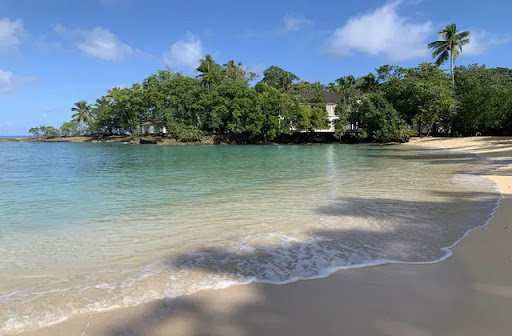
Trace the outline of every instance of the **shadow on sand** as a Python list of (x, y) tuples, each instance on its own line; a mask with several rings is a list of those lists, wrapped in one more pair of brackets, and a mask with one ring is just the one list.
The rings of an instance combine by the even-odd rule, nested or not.
[[(220, 335), (224, 336), (294, 335), (433, 335), (452, 327), (438, 322), (456, 318), (461, 313), (453, 308), (464, 306), (465, 297), (461, 294), (470, 286), (460, 278), (465, 272), (453, 272), (446, 276), (432, 275), (429, 267), (406, 268), (402, 265), (388, 265), (381, 268), (349, 269), (323, 280), (320, 287), (316, 282), (302, 281), (286, 286), (279, 286), (263, 283), (254, 283), (248, 286), (236, 286), (221, 291), (230, 292), (222, 296), (207, 292), (157, 302), (146, 306), (143, 312), (109, 329), (104, 333), (113, 336), (184, 335), (193, 336)], [(266, 281), (284, 270), (302, 271), (310, 265), (315, 270), (316, 264), (302, 264), (296, 259), (299, 253), (303, 256), (316, 253), (337, 251), (340, 255), (354, 253), (358, 245), (364, 243), (373, 247), (372, 258), (378, 258), (380, 251), (394, 251), (399, 246), (401, 253), (396, 255), (391, 252), (382, 257), (404, 260), (416, 260), (432, 248), (426, 242), (441, 236), (438, 228), (427, 225), (436, 209), (478, 208), (489, 213), (492, 209), (487, 205), (483, 209), (481, 200), (497, 199), (495, 193), (441, 192), (437, 196), (446, 197), (446, 202), (424, 202), (350, 197), (340, 198), (331, 205), (317, 209), (318, 213), (327, 216), (349, 216), (371, 218), (391, 218), (398, 223), (393, 231), (345, 230), (315, 230), (308, 234), (317, 240), (279, 245), (261, 246), (250, 252), (241, 254), (225, 248), (207, 248), (167, 259), (167, 263), (171, 267)], [(389, 292), (382, 291), (378, 281), (384, 277), (393, 290)], [(402, 300), (401, 306), (393, 306), (396, 293), (411, 298)], [(329, 245), (333, 242), (344, 242), (343, 247)], [(432, 212), (419, 213), (416, 209), (426, 209)], [(411, 220), (420, 224), (411, 226)], [(417, 236), (419, 229), (425, 234)], [(355, 305), (341, 304), (350, 301)], [(448, 227), (441, 235), (447, 235)], [(445, 242), (435, 248), (446, 246)]]

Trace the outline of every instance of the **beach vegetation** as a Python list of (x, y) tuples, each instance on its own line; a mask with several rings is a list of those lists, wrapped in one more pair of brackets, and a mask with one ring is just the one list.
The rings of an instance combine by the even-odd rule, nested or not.
[(59, 131), (59, 130), (52, 126), (42, 126), (38, 127), (30, 128), (29, 132), (35, 137), (40, 138), (53, 138), (61, 135)]
[[(337, 137), (363, 141), (405, 141), (409, 135), (512, 135), (512, 70), (507, 68), (488, 68), (484, 65), (452, 66), (464, 47), (469, 43), (470, 32), (458, 30), (456, 24), (445, 26), (440, 33), (441, 39), (429, 44), (436, 63), (425, 62), (410, 68), (387, 64), (363, 76), (344, 75), (329, 83), (301, 81), (296, 74), (273, 65), (264, 71), (262, 81), (256, 82), (257, 75), (241, 63), (230, 60), (223, 65), (207, 54), (199, 62), (196, 76), (188, 76), (168, 68), (150, 75), (141, 82), (128, 87), (113, 87), (91, 104), (84, 100), (78, 101), (72, 108), (72, 120), (63, 124), (59, 130), (42, 126), (30, 129), (30, 133), (37, 137), (66, 136), (92, 134), (97, 135), (136, 134), (143, 123), (156, 121), (167, 129), (167, 136), (182, 141), (197, 141), (209, 135), (241, 139), (245, 142), (268, 142), (295, 132), (313, 132), (331, 127), (326, 107), (326, 95), (336, 94), (337, 100), (334, 113), (338, 117), (334, 124)], [(450, 72), (439, 67), (450, 59)]]
[(84, 129), (79, 122), (75, 121), (70, 121), (68, 122), (64, 122), (61, 126), (58, 132), (60, 136), (76, 136), (81, 135), (84, 130)]
[(91, 113), (91, 105), (86, 102), (88, 101), (84, 100), (79, 100), (81, 101), (76, 102), (74, 106), (71, 109), (72, 112), (74, 112), (72, 116), (73, 120), (82, 123), (88, 124), (93, 118), (92, 114)]
[(459, 31), (455, 23), (453, 23), (443, 28), (439, 33), (440, 40), (435, 41), (428, 44), (428, 48), (433, 50), (432, 57), (436, 59), (434, 63), (438, 66), (443, 65), (446, 61), (450, 60), (450, 71), (452, 82), (455, 83), (454, 68), (454, 62), (462, 52), (462, 47), (470, 43), (470, 31)]

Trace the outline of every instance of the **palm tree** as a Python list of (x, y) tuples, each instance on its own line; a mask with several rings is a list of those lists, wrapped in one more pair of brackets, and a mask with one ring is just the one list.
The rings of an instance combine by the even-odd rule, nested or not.
[(343, 93), (352, 89), (356, 86), (357, 82), (354, 76), (353, 75), (349, 75), (347, 76), (338, 78), (335, 81), (336, 84), (333, 84), (337, 93)]
[(86, 102), (88, 101), (82, 100), (75, 103), (74, 107), (71, 108), (71, 112), (76, 112), (72, 115), (73, 121), (81, 122), (85, 123), (89, 123), (92, 119), (91, 109), (91, 105)]
[(215, 62), (210, 54), (206, 54), (204, 59), (201, 59), (198, 67), (196, 71), (201, 73), (196, 77), (200, 78), (203, 86), (207, 87), (208, 91), (210, 91), (211, 85), (217, 82), (221, 73), (221, 66)]
[(350, 75), (347, 76), (338, 78), (335, 81), (341, 89), (345, 89), (356, 85), (356, 80), (354, 76)]
[(437, 58), (435, 62), (437, 66), (440, 66), (450, 59), (450, 67), (452, 82), (454, 84), (454, 65), (455, 59), (459, 56), (462, 51), (462, 46), (467, 45), (470, 41), (469, 37), (470, 33), (469, 31), (463, 31), (461, 32), (457, 30), (456, 24), (452, 23), (439, 32), (440, 40), (429, 43), (428, 48), (433, 50), (432, 57)]
[(377, 77), (372, 73), (367, 74), (369, 75), (363, 76), (358, 80), (358, 87), (364, 92), (369, 93), (367, 92), (372, 92), (376, 90), (379, 84)]
[(100, 98), (96, 99), (94, 106), (96, 108), (102, 108), (110, 106), (112, 99), (108, 96), (103, 96)]

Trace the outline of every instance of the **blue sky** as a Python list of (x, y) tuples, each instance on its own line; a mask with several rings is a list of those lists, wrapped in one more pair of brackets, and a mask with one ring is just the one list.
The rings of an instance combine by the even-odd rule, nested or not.
[(113, 86), (128, 86), (167, 66), (190, 75), (204, 53), (211, 53), (220, 64), (232, 59), (240, 61), (258, 74), (273, 64), (293, 72), (303, 80), (329, 82), (343, 75), (363, 75), (384, 64), (411, 66), (431, 59), (425, 45), (436, 38), (436, 32), (445, 25), (454, 22), (462, 29), (472, 31), (472, 41), (456, 64), (480, 63), (489, 66), (512, 67), (512, 27), (509, 16), (512, 9), (512, 2), (500, 0), (487, 0), (484, 5), (478, 0), (406, 0), (389, 2), (373, 0), (328, 1), (276, 0), (245, 1), (97, 0), (5, 0), (0, 2), (0, 135), (24, 135), (31, 126), (48, 125), (58, 126), (70, 118), (70, 108), (74, 102), (83, 99), (92, 101)]

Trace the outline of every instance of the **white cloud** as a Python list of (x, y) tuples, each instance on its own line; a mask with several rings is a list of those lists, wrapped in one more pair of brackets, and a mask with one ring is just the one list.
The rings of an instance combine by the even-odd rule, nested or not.
[(136, 51), (129, 45), (123, 42), (112, 32), (102, 27), (96, 27), (91, 30), (77, 29), (69, 29), (62, 25), (58, 24), (53, 26), (54, 32), (61, 35), (65, 35), (75, 40), (77, 40), (76, 45), (81, 51), (91, 56), (105, 60), (117, 62), (122, 62)]
[(45, 52), (49, 52), (61, 49), (63, 45), (59, 42), (50, 40), (46, 35), (42, 35), (40, 36), (35, 38), (33, 42), (36, 48), (37, 47), (40, 51)]
[(306, 26), (312, 25), (313, 23), (314, 22), (304, 17), (293, 15), (294, 14), (284, 15), (283, 20), (284, 25), (283, 32), (286, 33), (300, 30), (301, 29)]
[(21, 42), (22, 37), (24, 34), (23, 22), (19, 19), (15, 20), (11, 20), (8, 18), (0, 18), (0, 51), (4, 51), (10, 48), (14, 48), (18, 46)]
[(499, 36), (489, 32), (482, 30), (472, 30), (470, 36), (470, 43), (463, 47), (463, 51), (462, 55), (476, 55), (481, 54), (491, 48), (495, 46), (504, 44), (510, 42), (511, 38), (510, 36)]
[(392, 61), (396, 61), (412, 59), (422, 57), (428, 54), (427, 51), (428, 37), (433, 33), (433, 27), (432, 22), (428, 21), (418, 23), (410, 22), (409, 18), (402, 16), (398, 13), (398, 9), (400, 2), (389, 2), (384, 5), (371, 12), (350, 18), (342, 27), (337, 28), (328, 41), (325, 53), (335, 56), (346, 56), (354, 51), (367, 54), (374, 56), (383, 56)]
[(78, 48), (87, 54), (101, 59), (118, 62), (122, 61), (133, 53), (133, 48), (119, 40), (117, 36), (108, 30), (100, 27), (96, 27), (91, 31), (84, 32), (85, 40), (78, 44)]
[(166, 65), (174, 67), (184, 67), (194, 69), (198, 66), (199, 60), (204, 54), (201, 40), (195, 37), (192, 33), (188, 33), (186, 39), (176, 41), (164, 55), (163, 58)]
[(33, 82), (38, 79), (34, 77), (17, 75), (9, 71), (1, 70), (0, 68), (0, 96), (13, 92), (20, 88), (23, 84)]

